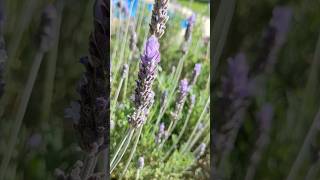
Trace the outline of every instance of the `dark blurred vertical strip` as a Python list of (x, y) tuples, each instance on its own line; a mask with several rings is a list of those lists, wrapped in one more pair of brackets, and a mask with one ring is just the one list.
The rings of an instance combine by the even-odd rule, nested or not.
[[(217, 67), (219, 63), (219, 60), (223, 51), (223, 48), (225, 44), (235, 8), (236, 0), (226, 0), (220, 1), (218, 0), (211, 3), (211, 9), (215, 12), (211, 13), (210, 12), (213, 26), (210, 27), (210, 32), (211, 36), (210, 43), (211, 43), (210, 48), (211, 54), (213, 54), (210, 58), (210, 67), (211, 65), (210, 74), (210, 92), (212, 92), (215, 83), (216, 77), (216, 73)], [(211, 178), (216, 179), (216, 169), (214, 166), (217, 157), (213, 157), (214, 151), (216, 150), (214, 146), (215, 128), (215, 122), (214, 118), (215, 116), (213, 112), (214, 107), (211, 107), (210, 120), (211, 120), (210, 127), (211, 136), (210, 140), (211, 146), (210, 145), (211, 151)], [(211, 102), (214, 102), (215, 96), (211, 96)]]
[(3, 76), (5, 63), (7, 58), (7, 55), (5, 47), (5, 43), (3, 35), (4, 30), (5, 16), (5, 5), (4, 0), (0, 0), (0, 98), (1, 98), (4, 92), (4, 88), (5, 84)]

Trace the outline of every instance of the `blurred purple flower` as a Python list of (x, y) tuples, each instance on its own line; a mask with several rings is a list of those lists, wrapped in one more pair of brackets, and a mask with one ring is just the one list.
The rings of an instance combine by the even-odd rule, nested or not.
[(289, 7), (282, 6), (278, 6), (274, 8), (273, 12), (273, 16), (270, 22), (270, 26), (275, 28), (276, 32), (276, 36), (275, 43), (277, 45), (281, 45), (285, 42), (284, 41), (289, 28), (290, 22), (292, 15), (292, 9)]
[(288, 7), (278, 6), (274, 8), (273, 12), (273, 16), (270, 22), (263, 35), (259, 55), (250, 72), (250, 76), (266, 71), (269, 72), (273, 70), (273, 67), (276, 61), (277, 54), (280, 49), (284, 43), (288, 32), (291, 19), (292, 15), (292, 10)]
[(40, 145), (42, 141), (42, 137), (41, 134), (37, 133), (33, 133), (35, 134), (32, 134), (29, 138), (27, 142), (27, 146), (32, 149), (36, 148)]
[(259, 120), (260, 124), (262, 130), (266, 130), (270, 129), (271, 123), (273, 116), (273, 108), (271, 104), (264, 104), (261, 108), (261, 109), (257, 114), (257, 119)]
[(180, 81), (179, 91), (183, 93), (188, 91), (189, 90), (188, 81), (187, 79), (184, 79)]
[(65, 109), (64, 114), (66, 115), (63, 117), (68, 118), (69, 118), (73, 120), (73, 123), (78, 124), (80, 117), (80, 106), (79, 102), (74, 101), (70, 103), (70, 107)]
[(142, 155), (140, 158), (139, 156), (138, 163), (138, 169), (143, 169), (144, 165), (144, 158)]
[(244, 53), (238, 53), (234, 58), (230, 58), (228, 61), (228, 66), (227, 77), (223, 77), (223, 91), (224, 97), (227, 97), (232, 99), (237, 98), (243, 98), (247, 96), (248, 96), (249, 92), (248, 85), (248, 72), (249, 68), (246, 62), (246, 58)]
[(198, 64), (195, 64), (193, 72), (191, 77), (190, 86), (193, 86), (195, 84), (198, 77), (200, 73), (201, 69), (201, 64), (197, 63)]

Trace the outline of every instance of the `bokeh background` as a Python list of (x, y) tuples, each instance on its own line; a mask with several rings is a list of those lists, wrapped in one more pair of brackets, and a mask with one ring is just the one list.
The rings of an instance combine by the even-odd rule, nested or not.
[[(216, 169), (215, 175), (223, 179), (319, 179), (319, 117), (317, 113), (319, 109), (319, 60), (320, 44), (319, 39), (320, 27), (319, 1), (274, 0), (254, 1), (231, 1), (219, 1), (213, 5), (213, 49), (212, 53), (214, 57), (211, 62), (216, 64), (211, 75), (215, 76), (211, 82), (211, 96), (215, 97), (212, 107), (213, 111), (212, 127), (213, 137), (212, 150), (216, 152), (211, 162)], [(221, 151), (226, 149), (230, 152), (225, 156)], [(234, 131), (235, 135), (232, 140), (228, 139)], [(231, 146), (226, 147), (226, 142), (231, 142)], [(219, 14), (219, 8), (223, 9)]]

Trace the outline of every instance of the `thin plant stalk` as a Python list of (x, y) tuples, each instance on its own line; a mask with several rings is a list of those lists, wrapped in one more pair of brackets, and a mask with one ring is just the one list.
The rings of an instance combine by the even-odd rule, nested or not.
[(48, 53), (48, 60), (46, 68), (47, 70), (45, 83), (44, 92), (44, 96), (42, 104), (42, 110), (41, 119), (48, 119), (49, 115), (50, 115), (51, 105), (53, 93), (54, 85), (54, 81), (56, 69), (56, 64), (58, 52), (59, 39), (60, 35), (60, 30), (62, 14), (64, 6), (64, 2), (63, 0), (59, 0), (58, 2), (57, 9), (59, 13), (58, 15), (57, 22), (57, 26), (55, 32), (55, 36), (52, 49)]
[(204, 107), (204, 108), (198, 120), (197, 121), (196, 125), (195, 125), (193, 130), (191, 134), (188, 139), (186, 144), (182, 150), (184, 152), (191, 142), (193, 138), (193, 137), (196, 133), (197, 129), (199, 126), (199, 125), (204, 117), (206, 112), (207, 112), (207, 108), (209, 107), (210, 103), (210, 98), (209, 96), (205, 106)]
[(130, 153), (129, 158), (128, 158), (126, 163), (125, 168), (122, 173), (120, 177), (120, 180), (121, 180), (126, 173), (132, 159), (134, 154), (136, 151), (137, 146), (139, 141), (139, 137), (140, 138), (143, 127), (144, 126), (140, 126), (137, 131), (136, 138), (134, 142), (134, 145)]
[[(309, 75), (303, 100), (303, 104), (302, 109), (305, 110), (305, 106), (307, 106), (307, 97), (311, 95), (309, 94), (314, 94), (314, 91), (312, 87), (317, 81), (317, 74), (319, 65), (320, 51), (320, 33), (318, 39), (311, 69), (311, 71)], [(310, 128), (306, 138), (304, 141), (303, 145), (294, 163), (289, 173), (287, 180), (291, 180), (295, 177), (299, 167), (301, 167), (302, 162), (307, 153), (307, 147), (309, 144), (311, 139), (314, 135), (316, 130), (316, 126), (319, 120), (315, 119)], [(301, 112), (304, 113), (304, 111)]]
[(120, 67), (123, 62), (124, 55), (125, 51), (124, 52), (127, 43), (129, 26), (131, 21), (130, 22), (130, 18), (133, 6), (134, 3), (131, 3), (130, 8), (129, 15), (126, 26), (125, 33), (123, 37), (123, 41), (120, 42), (124, 42), (123, 43), (120, 50), (119, 61), (115, 61), (118, 63), (116, 64), (115, 65), (114, 77), (116, 80), (118, 72), (118, 71)]
[[(112, 57), (111, 59), (113, 62), (116, 56), (117, 50), (118, 52), (119, 45), (119, 41), (121, 37), (121, 26), (122, 22), (121, 13), (119, 16), (119, 23), (116, 30), (116, 35), (117, 39), (116, 37), (115, 47), (112, 52), (111, 58)], [(123, 0), (119, 0), (120, 4), (122, 1)]]
[[(123, 98), (121, 99), (125, 99), (126, 95), (128, 82), (129, 74), (130, 73), (126, 73), (125, 78), (124, 76), (124, 81), (123, 94)], [(128, 72), (130, 72), (130, 67), (132, 60), (133, 52), (130, 52), (129, 57), (129, 62), (127, 63), (128, 65)]]
[(135, 180), (139, 180), (140, 176), (140, 169), (137, 169)]
[(117, 156), (113, 157), (116, 158), (113, 162), (115, 163), (111, 164), (110, 171), (111, 174), (120, 161), (125, 153), (131, 141), (132, 137), (134, 133), (134, 129), (129, 133), (128, 138), (127, 137), (124, 145), (120, 152), (120, 154), (116, 157)]
[(203, 133), (210, 125), (210, 121), (207, 121), (204, 128), (203, 128), (198, 132), (197, 133), (193, 139), (194, 140), (190, 141), (190, 144), (187, 144), (186, 148), (185, 148), (184, 152), (189, 151), (191, 150), (194, 145), (199, 139)]
[(118, 87), (115, 93), (114, 99), (113, 103), (114, 102), (112, 106), (112, 109), (115, 109), (117, 102), (117, 100), (119, 96), (122, 86), (124, 79), (124, 77), (121, 77)]
[[(8, 70), (10, 70), (15, 63), (13, 63), (17, 61), (15, 59), (18, 53), (18, 48), (20, 44), (23, 33), (27, 27), (30, 22), (35, 8), (36, 8), (37, 0), (30, 0), (24, 4), (23, 10), (24, 10), (21, 14), (18, 25), (19, 26), (15, 28), (16, 32), (14, 34), (13, 38), (9, 44), (8, 51), (8, 62), (6, 66)], [(10, 84), (6, 84), (7, 88), (10, 89), (10, 93), (5, 93), (1, 100), (0, 107), (0, 118), (3, 115), (5, 108), (9, 102), (10, 94), (15, 93), (15, 92), (16, 91), (12, 92), (12, 88), (10, 88)], [(10, 82), (11, 75), (9, 71), (5, 74), (5, 78), (9, 80), (7, 81)]]
[(7, 167), (11, 159), (14, 148), (17, 142), (18, 134), (22, 124), (22, 120), (23, 120), (32, 91), (38, 73), (43, 57), (43, 53), (44, 52), (40, 51), (35, 55), (35, 59), (33, 63), (25, 88), (21, 97), (22, 98), (17, 112), (16, 117), (12, 126), (12, 130), (9, 139), (7, 147), (7, 151), (6, 151), (1, 164), (0, 176), (0, 180), (2, 180), (5, 176), (6, 170), (7, 172)]
[(215, 74), (216, 72), (217, 67), (219, 63), (219, 60), (221, 56), (225, 42), (226, 42), (227, 33), (228, 33), (235, 7), (236, 0), (224, 0), (223, 2), (222, 0), (213, 26), (213, 37), (212, 47), (213, 51), (213, 64), (212, 73), (214, 78), (216, 78)]
[(136, 30), (137, 34), (138, 38), (139, 36), (141, 27), (143, 19), (144, 19), (145, 7), (146, 7), (145, 2), (145, 0), (141, 0), (142, 2), (142, 10), (139, 17)]
[(115, 159), (118, 155), (118, 154), (123, 146), (125, 142), (129, 135), (130, 134), (132, 133), (130, 132), (134, 130), (131, 128), (129, 128), (125, 134), (126, 134), (122, 140), (117, 148), (117, 150), (115, 152), (114, 157), (111, 161), (110, 164), (114, 164), (112, 163), (116, 160)]
[(311, 166), (307, 173), (305, 177), (305, 180), (316, 180), (318, 176), (317, 175), (320, 169), (320, 162), (319, 159), (316, 163)]
[(302, 163), (303, 163), (304, 158), (306, 155), (308, 151), (308, 147), (310, 144), (312, 140), (316, 136), (318, 128), (320, 124), (320, 109), (319, 109), (315, 118), (312, 124), (304, 141), (299, 153), (296, 158), (293, 165), (292, 165), (291, 169), (287, 178), (287, 180), (291, 180), (295, 179), (299, 169), (300, 168)]
[(188, 112), (186, 119), (185, 118), (184, 124), (180, 132), (176, 142), (171, 146), (169, 150), (166, 154), (164, 158), (165, 159), (167, 159), (171, 153), (177, 146), (177, 145), (181, 139), (183, 135), (185, 130), (186, 130), (189, 120), (193, 110), (193, 105)]

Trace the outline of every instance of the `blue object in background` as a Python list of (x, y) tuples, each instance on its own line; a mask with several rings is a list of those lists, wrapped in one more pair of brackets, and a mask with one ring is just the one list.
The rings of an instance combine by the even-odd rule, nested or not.
[(185, 20), (182, 20), (180, 24), (182, 28), (183, 29), (187, 28), (188, 24), (188, 20), (187, 19), (183, 19)]
[(130, 16), (133, 17), (137, 16), (136, 15), (136, 13), (138, 5), (138, 0), (127, 0), (127, 3), (129, 11), (130, 11), (131, 4), (133, 3), (131, 14)]
[(153, 4), (152, 3), (148, 3), (147, 6), (148, 11), (151, 12), (153, 9)]
[[(130, 15), (131, 17), (135, 17), (137, 13), (138, 4), (138, 0), (121, 0), (121, 1), (129, 12), (130, 12), (131, 4), (132, 6), (132, 10)], [(121, 11), (117, 6), (117, 2), (118, 4), (119, 0), (112, 0), (112, 5), (114, 9), (114, 16), (119, 18), (121, 15), (121, 18), (125, 19), (128, 17), (124, 16), (123, 12), (121, 12)], [(133, 6), (132, 4), (133, 2)]]

